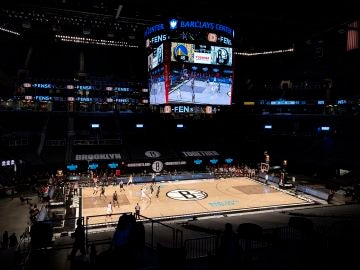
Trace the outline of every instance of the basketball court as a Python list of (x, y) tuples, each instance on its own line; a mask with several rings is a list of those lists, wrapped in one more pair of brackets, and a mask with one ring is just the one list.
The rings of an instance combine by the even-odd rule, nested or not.
[[(105, 196), (93, 195), (93, 188), (90, 187), (82, 189), (82, 202), (79, 207), (82, 207), (82, 216), (105, 215), (108, 203), (112, 201), (114, 191), (117, 190), (119, 206), (113, 204), (113, 214), (127, 212), (134, 212), (135, 206), (138, 202), (141, 208), (140, 214), (145, 217), (162, 219), (171, 218), (177, 218), (189, 216), (201, 216), (259, 210), (286, 207), (290, 207), (313, 204), (309, 199), (300, 197), (284, 190), (258, 182), (246, 177), (237, 177), (237, 178), (198, 180), (176, 181), (161, 183), (156, 183), (151, 193), (150, 183), (142, 184), (133, 184), (128, 186), (124, 185), (125, 191), (120, 190), (119, 185), (106, 187)], [(105, 219), (105, 217), (100, 217), (95, 219), (90, 219), (94, 222), (107, 222), (98, 219)], [(160, 186), (159, 197), (156, 196), (159, 185)]]

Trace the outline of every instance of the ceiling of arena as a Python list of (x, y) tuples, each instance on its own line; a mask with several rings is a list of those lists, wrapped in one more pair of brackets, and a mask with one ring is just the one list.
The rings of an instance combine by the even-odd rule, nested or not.
[[(163, 1), (149, 0), (145, 1), (135, 0), (14, 0), (3, 4), (0, 18), (8, 23), (10, 15), (14, 19), (11, 13), (12, 10), (22, 11), (21, 20), (22, 28), (29, 28), (33, 31), (37, 30), (34, 23), (30, 26), (26, 24), (28, 17), (25, 13), (40, 14), (50, 14), (58, 16), (69, 16), (73, 18), (90, 18), (99, 25), (91, 25), (92, 34), (97, 31), (103, 33), (108, 21), (120, 23), (120, 27), (115, 29), (107, 28), (112, 33), (114, 38), (120, 38), (141, 39), (144, 29), (148, 26), (174, 17), (179, 18), (213, 21), (228, 25), (236, 30), (235, 46), (244, 49), (286, 48), (297, 42), (305, 42), (310, 39), (315, 38), (333, 30), (341, 32), (344, 25), (357, 18), (358, 13), (353, 5), (342, 2), (341, 6), (328, 3), (316, 3), (308, 1), (293, 1), (286, 4), (266, 3), (259, 1), (254, 1), (250, 3), (238, 2), (231, 0), (206, 1), (202, 0), (186, 1)], [(81, 20), (74, 22), (74, 28), (85, 29), (86, 25)], [(59, 28), (51, 22), (53, 30)], [(42, 23), (46, 23), (45, 19)]]

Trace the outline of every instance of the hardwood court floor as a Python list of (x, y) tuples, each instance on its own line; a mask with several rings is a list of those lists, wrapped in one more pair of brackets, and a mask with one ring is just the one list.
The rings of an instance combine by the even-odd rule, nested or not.
[[(263, 208), (303, 205), (311, 203), (309, 201), (245, 177), (238, 177), (219, 180), (196, 180), (178, 181), (162, 183), (156, 183), (153, 193), (150, 192), (150, 183), (125, 186), (125, 191), (120, 191), (119, 186), (107, 186), (105, 193), (106, 197), (99, 197), (99, 192), (96, 196), (92, 196), (93, 188), (82, 188), (82, 213), (83, 217), (95, 215), (106, 215), (107, 204), (112, 200), (112, 194), (116, 190), (118, 194), (119, 207), (113, 207), (113, 214), (124, 212), (134, 212), (134, 208), (137, 202), (141, 207), (141, 215), (152, 218), (191, 215), (198, 215), (212, 212), (253, 210)], [(160, 193), (158, 198), (155, 196), (158, 184), (160, 187)], [(141, 189), (146, 187), (145, 193), (146, 197), (142, 197)], [(104, 216), (100, 219), (95, 222), (103, 222)], [(96, 219), (91, 219), (88, 223), (93, 223)]]

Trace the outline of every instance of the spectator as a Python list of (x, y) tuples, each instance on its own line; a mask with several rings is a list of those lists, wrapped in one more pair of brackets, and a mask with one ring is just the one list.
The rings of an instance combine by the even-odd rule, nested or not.
[(107, 252), (103, 252), (98, 255), (96, 259), (96, 265), (100, 265), (103, 269), (112, 267), (119, 263), (120, 258), (122, 269), (135, 269), (136, 263), (136, 221), (133, 215), (125, 214), (119, 217), (116, 229), (114, 233), (113, 238), (111, 244), (111, 249)]
[(15, 231), (14, 234), (13, 232), (9, 238), (9, 248), (16, 248), (17, 244), (18, 244), (18, 240)]
[(73, 186), (73, 195), (74, 195), (78, 196), (78, 192), (79, 186), (78, 182), (76, 181)]
[(31, 222), (35, 222), (37, 218), (38, 213), (39, 215), (40, 210), (38, 209), (36, 204), (34, 204), (33, 207), (31, 207), (29, 212), (30, 216), (30, 218)]
[(78, 250), (80, 250), (80, 251), (83, 256), (86, 255), (85, 246), (85, 229), (82, 223), (82, 219), (80, 217), (77, 221), (77, 226), (74, 233), (71, 234), (71, 238), (73, 238), (75, 239), (73, 245), (71, 253), (68, 257), (68, 259), (73, 259), (75, 256)]
[(233, 232), (232, 225), (231, 223), (226, 223), (225, 225), (225, 229), (221, 237), (220, 242), (220, 246), (219, 250), (220, 260), (221, 265), (223, 265), (224, 269), (236, 269), (236, 264), (237, 266), (236, 260), (238, 256), (239, 252), (239, 249), (238, 238), (235, 232)]
[(123, 214), (123, 215), (119, 217), (118, 223), (115, 232), (113, 236), (112, 245), (113, 249), (118, 250), (128, 250), (129, 247), (134, 236), (134, 231), (136, 223), (135, 219), (133, 215), (129, 215)]

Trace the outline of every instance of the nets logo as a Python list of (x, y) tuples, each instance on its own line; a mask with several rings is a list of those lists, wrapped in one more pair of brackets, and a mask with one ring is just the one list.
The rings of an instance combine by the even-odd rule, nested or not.
[(161, 156), (160, 152), (152, 150), (148, 151), (146, 151), (145, 154), (146, 157), (152, 158), (156, 158)]
[(229, 61), (229, 53), (225, 48), (221, 48), (219, 49), (218, 49), (216, 57), (216, 63), (219, 64), (224, 65), (222, 64), (227, 64)]
[(152, 166), (152, 169), (154, 172), (158, 172), (157, 173), (162, 171), (164, 166), (163, 162), (159, 161), (154, 161), (156, 162), (153, 162), (151, 166)]
[(166, 193), (166, 196), (170, 198), (175, 200), (190, 201), (202, 200), (208, 197), (208, 194), (205, 192), (200, 190), (196, 190), (190, 189), (191, 190), (180, 189), (176, 189), (178, 190), (173, 190)]

